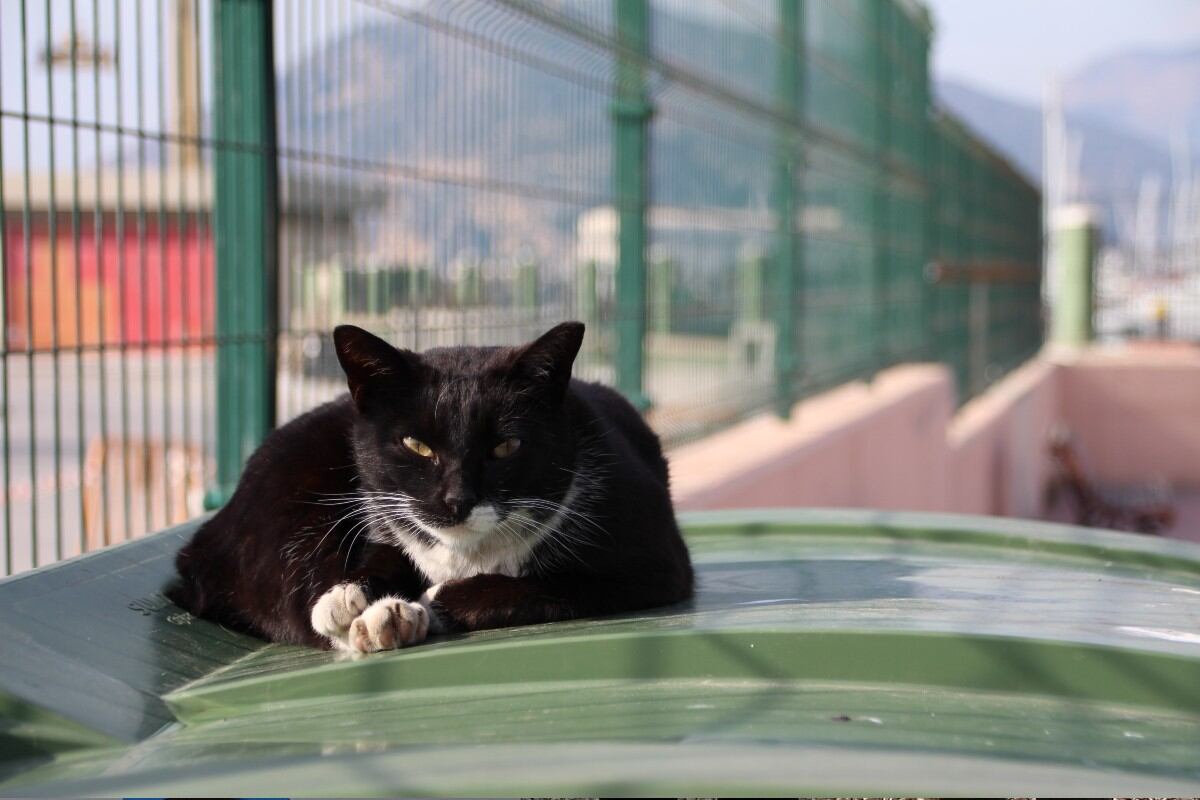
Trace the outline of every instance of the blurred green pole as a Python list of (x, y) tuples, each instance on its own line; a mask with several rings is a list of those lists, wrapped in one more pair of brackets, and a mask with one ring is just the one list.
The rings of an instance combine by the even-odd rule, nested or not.
[(209, 509), (221, 505), (232, 493), (244, 463), (275, 423), (277, 228), (277, 196), (274, 65), (271, 3), (260, 0), (218, 0), (214, 4), (214, 138), (235, 145), (214, 147), (215, 200), (212, 213), (216, 255), (216, 454), (217, 482), (206, 493), (205, 504)]
[(667, 259), (661, 259), (648, 264), (650, 280), (649, 305), (650, 330), (656, 333), (669, 333), (671, 328), (674, 281), (674, 263)]
[(769, 267), (768, 259), (759, 254), (742, 258), (738, 263), (737, 275), (738, 283), (738, 320), (749, 322), (763, 322), (767, 307), (765, 285)]
[(578, 317), (588, 328), (591, 332), (591, 336), (597, 336), (596, 326), (599, 318), (596, 279), (597, 266), (595, 260), (588, 260), (581, 265), (579, 278), (576, 285)]
[(648, 199), (647, 160), (648, 125), (652, 110), (646, 91), (644, 63), (649, 53), (648, 4), (642, 0), (613, 0), (618, 44), (615, 95), (612, 111), (614, 122), (614, 188), (619, 224), (616, 282), (616, 387), (640, 410), (648, 409), (650, 402), (643, 390), (644, 344), (646, 321), (646, 273), (645, 254)]
[(481, 304), (483, 291), (483, 280), (482, 269), (478, 263), (463, 263), (461, 266), (456, 287), (456, 298), (458, 307), (473, 307)]
[(775, 383), (774, 402), (776, 413), (783, 418), (789, 418), (795, 398), (794, 380), (797, 371), (796, 324), (799, 310), (797, 286), (801, 267), (799, 245), (796, 228), (798, 184), (802, 168), (802, 154), (799, 140), (802, 130), (804, 80), (803, 76), (804, 40), (803, 22), (805, 10), (804, 0), (778, 0), (779, 38), (776, 86), (776, 101), (781, 118), (776, 143), (776, 161), (773, 205), (777, 221), (776, 245), (774, 263), (772, 312), (775, 329), (774, 366)]
[(518, 310), (531, 313), (535, 312), (538, 306), (539, 282), (538, 277), (538, 265), (534, 262), (526, 262), (518, 265), (515, 270), (513, 301), (514, 307)]
[(872, 213), (874, 258), (871, 273), (871, 344), (870, 369), (875, 373), (887, 365), (888, 355), (886, 348), (887, 324), (887, 280), (889, 252), (889, 203), (888, 188), (889, 176), (890, 79), (885, 42), (889, 28), (887, 15), (893, 10), (891, 3), (879, 1), (869, 3), (872, 39), (870, 50), (873, 55), (875, 98), (875, 182)]
[(1094, 213), (1090, 207), (1077, 205), (1056, 209), (1051, 220), (1057, 275), (1053, 306), (1053, 341), (1057, 344), (1081, 347), (1094, 339), (1093, 317), (1094, 303), (1093, 283), (1098, 241), (1098, 228)]
[(924, 183), (924, 192), (921, 203), (921, 245), (920, 256), (914, 267), (919, 271), (920, 309), (918, 323), (921, 327), (920, 346), (924, 359), (935, 360), (936, 337), (934, 332), (935, 304), (935, 287), (927, 268), (935, 259), (938, 252), (938, 204), (937, 185), (938, 132), (932, 121), (931, 80), (929, 73), (929, 58), (933, 27), (932, 18), (928, 9), (922, 6), (916, 12), (920, 21), (919, 27), (922, 35), (918, 52), (920, 81), (916, 112), (920, 146), (921, 173)]

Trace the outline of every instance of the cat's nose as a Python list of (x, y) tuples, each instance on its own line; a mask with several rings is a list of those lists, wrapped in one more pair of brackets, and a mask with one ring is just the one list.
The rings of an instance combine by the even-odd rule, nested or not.
[(443, 503), (450, 515), (456, 519), (464, 519), (468, 516), (476, 501), (474, 496), (470, 493), (464, 490), (450, 490), (443, 497)]

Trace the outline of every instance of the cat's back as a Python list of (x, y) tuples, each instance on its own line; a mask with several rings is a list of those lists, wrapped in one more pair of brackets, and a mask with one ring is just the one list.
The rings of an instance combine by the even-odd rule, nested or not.
[(239, 489), (264, 482), (278, 483), (279, 488), (302, 491), (318, 490), (331, 483), (341, 483), (336, 471), (353, 471), (353, 455), (350, 437), (356, 413), (351, 397), (347, 394), (304, 413), (271, 432), (247, 462)]
[(580, 432), (583, 437), (593, 434), (601, 437), (619, 456), (632, 456), (666, 487), (669, 481), (667, 462), (664, 456), (660, 440), (635, 407), (616, 390), (604, 385), (573, 379), (570, 385), (570, 393), (582, 406), (587, 419), (582, 423), (588, 428)]
[[(297, 501), (311, 500), (325, 494), (345, 491), (353, 483), (354, 469), (350, 435), (355, 411), (348, 395), (312, 409), (271, 432), (248, 460), (233, 495), (198, 532), (196, 542), (211, 543), (224, 536), (236, 536), (238, 531), (249, 529), (264, 530), (289, 524), (291, 517), (304, 516), (310, 504)], [(186, 561), (193, 547), (181, 553)]]

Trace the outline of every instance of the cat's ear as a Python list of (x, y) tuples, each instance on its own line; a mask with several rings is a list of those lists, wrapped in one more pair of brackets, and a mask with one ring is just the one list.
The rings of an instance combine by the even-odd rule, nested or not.
[(384, 340), (360, 328), (350, 325), (340, 325), (333, 330), (333, 337), (338, 360), (346, 375), (349, 388), (354, 401), (360, 410), (365, 409), (370, 387), (383, 383), (394, 384), (398, 381), (407, 381), (413, 378), (418, 358), (414, 353), (394, 347)]
[(573, 363), (582, 343), (585, 327), (581, 322), (573, 321), (559, 324), (528, 345), (518, 349), (509, 372), (510, 378), (535, 384), (545, 388), (552, 400), (561, 400), (570, 381)]

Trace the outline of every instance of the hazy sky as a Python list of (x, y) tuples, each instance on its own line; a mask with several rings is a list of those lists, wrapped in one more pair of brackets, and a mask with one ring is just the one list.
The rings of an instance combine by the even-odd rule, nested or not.
[(1039, 103), (1046, 80), (1067, 75), (1095, 59), (1125, 50), (1200, 47), (1200, 0), (926, 0), (935, 17), (934, 69), (937, 76), (955, 78), (1012, 98)]

